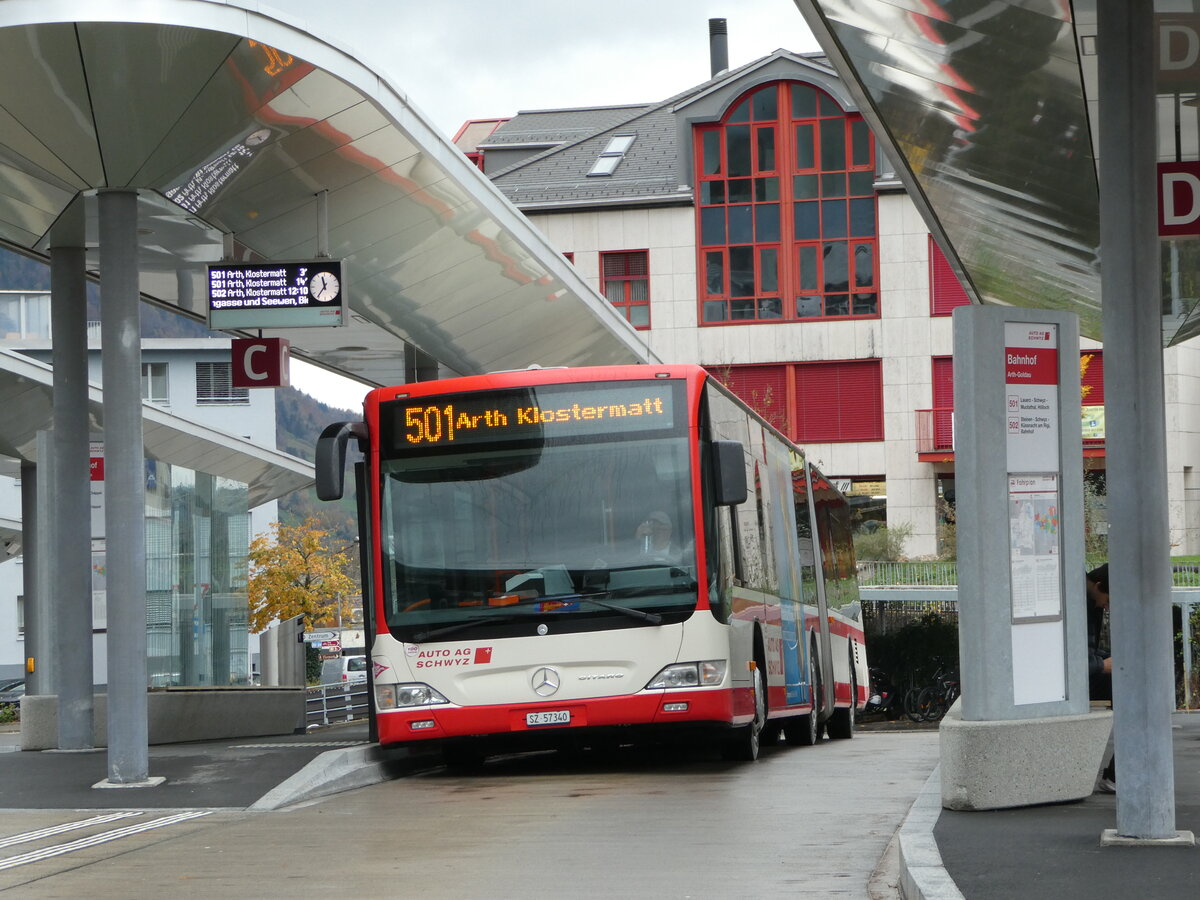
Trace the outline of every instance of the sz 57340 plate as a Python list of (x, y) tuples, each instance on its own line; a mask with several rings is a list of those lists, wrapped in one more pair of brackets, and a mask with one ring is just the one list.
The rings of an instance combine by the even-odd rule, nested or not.
[(525, 717), (526, 725), (530, 727), (553, 725), (570, 724), (571, 715), (569, 710), (556, 710), (552, 711), (543, 711), (527, 713)]

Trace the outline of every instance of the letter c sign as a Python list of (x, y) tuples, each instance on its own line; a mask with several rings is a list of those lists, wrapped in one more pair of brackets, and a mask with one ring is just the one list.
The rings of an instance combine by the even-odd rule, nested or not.
[(290, 385), (289, 361), (290, 357), (290, 341), (279, 338), (254, 338), (248, 339), (234, 338), (232, 342), (232, 386), (240, 388), (281, 387)]

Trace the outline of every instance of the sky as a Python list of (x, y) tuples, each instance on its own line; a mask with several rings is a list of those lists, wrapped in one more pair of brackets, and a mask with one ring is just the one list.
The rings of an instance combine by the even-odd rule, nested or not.
[[(708, 18), (728, 19), (730, 67), (737, 67), (781, 47), (798, 52), (819, 50), (793, 0), (607, 0), (601, 3), (569, 0), (267, 0), (262, 5), (274, 5), (285, 17), (355, 55), (367, 65), (388, 75), (393, 83), (434, 126), (450, 138), (467, 119), (510, 116), (521, 110), (660, 101), (709, 77)], [(323, 401), (345, 408), (347, 397), (366, 390), (294, 360), (291, 384)]]

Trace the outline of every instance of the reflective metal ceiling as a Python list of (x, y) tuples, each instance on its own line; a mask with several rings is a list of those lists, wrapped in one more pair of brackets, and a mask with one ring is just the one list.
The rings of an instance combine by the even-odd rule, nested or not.
[(1073, 310), (1080, 316), (1082, 333), (1100, 338), (1098, 185), (1085, 91), (1070, 0), (961, 0), (934, 3), (927, 0), (795, 0), (842, 76), (853, 85), (864, 114), (906, 172), (907, 186), (969, 292), (980, 302)]
[(141, 286), (146, 296), (203, 318), (206, 304), (205, 264), (221, 258), (224, 237), (231, 234), (237, 258), (302, 259), (317, 255), (316, 193), (328, 190), (330, 254), (345, 259), (350, 313), (347, 327), (265, 332), (289, 338), (297, 355), (377, 384), (404, 381), (403, 338), (459, 373), (543, 365), (617, 364), (653, 359), (639, 336), (444, 137), (436, 133), (399, 90), (344, 51), (251, 1), (163, 0), (145, 5), (101, 0), (0, 0), (0, 242), (36, 252), (85, 240), (91, 269), (98, 267), (95, 190), (106, 188), (138, 188)]
[[(314, 484), (313, 466), (299, 459), (268, 449), (236, 436), (175, 416), (149, 403), (143, 405), (143, 431), (146, 459), (159, 460), (247, 484), (251, 508)], [(37, 461), (37, 433), (52, 427), (53, 375), (51, 368), (20, 354), (0, 348), (0, 458)], [(92, 432), (103, 432), (102, 389), (94, 384), (89, 386), (89, 421)], [(0, 474), (15, 476), (19, 470), (15, 461), (0, 466)]]

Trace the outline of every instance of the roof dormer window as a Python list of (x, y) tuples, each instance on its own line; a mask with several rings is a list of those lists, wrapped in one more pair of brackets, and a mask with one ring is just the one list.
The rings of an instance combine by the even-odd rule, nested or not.
[(613, 173), (636, 138), (635, 134), (619, 134), (613, 136), (587, 175), (592, 176), (607, 176)]

